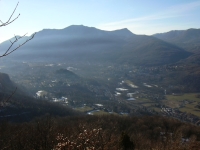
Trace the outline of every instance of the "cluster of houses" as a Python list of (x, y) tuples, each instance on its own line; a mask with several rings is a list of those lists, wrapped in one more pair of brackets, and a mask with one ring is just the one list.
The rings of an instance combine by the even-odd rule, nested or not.
[(51, 101), (56, 102), (60, 102), (68, 104), (68, 98), (64, 97), (60, 97), (62, 98), (53, 98), (53, 100)]
[[(48, 92), (47, 92), (43, 90), (40, 91), (36, 92), (36, 94), (35, 98), (40, 99), (48, 99), (49, 100), (48, 94), (49, 96)], [(52, 98), (52, 100), (50, 101), (55, 102), (59, 102), (63, 103), (68, 104), (68, 98), (63, 96), (60, 98)]]
[(165, 116), (169, 116), (180, 120), (185, 122), (189, 122), (200, 126), (200, 118), (198, 116), (192, 115), (194, 114), (179, 111), (179, 109), (175, 109), (165, 106), (166, 107), (161, 106), (161, 113)]

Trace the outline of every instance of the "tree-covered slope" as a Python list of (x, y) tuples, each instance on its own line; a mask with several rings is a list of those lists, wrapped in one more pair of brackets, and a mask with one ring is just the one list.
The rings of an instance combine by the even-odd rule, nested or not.
[(200, 52), (200, 29), (189, 29), (187, 30), (175, 30), (164, 33), (162, 33), (154, 34), (153, 36), (168, 42), (176, 45), (183, 48), (188, 51), (193, 52)]

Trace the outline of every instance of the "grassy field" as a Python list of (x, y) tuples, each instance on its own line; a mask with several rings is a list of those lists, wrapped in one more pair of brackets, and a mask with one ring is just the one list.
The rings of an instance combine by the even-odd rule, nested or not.
[[(120, 115), (116, 113), (115, 112), (111, 113), (103, 111), (99, 110), (101, 111), (95, 111), (91, 114), (96, 115)], [(81, 112), (88, 112), (93, 110), (93, 108), (86, 106), (82, 107), (78, 107), (74, 109)]]
[[(179, 96), (167, 95), (166, 94), (166, 99), (168, 100), (164, 100), (163, 103), (164, 104), (172, 108), (179, 108), (184, 102), (185, 101), (189, 102), (190, 103), (195, 103), (197, 105), (198, 102), (200, 102), (200, 98), (198, 98), (195, 96), (199, 93), (187, 93), (189, 94), (184, 94)], [(188, 104), (185, 104), (186, 107)]]
[(143, 103), (152, 103), (152, 101), (148, 99), (144, 98), (138, 98), (140, 99), (136, 100), (136, 102)]
[(94, 115), (110, 115), (110, 113), (103, 111), (97, 111), (92, 114)]
[(197, 102), (194, 103), (185, 105), (185, 107), (179, 109), (180, 111), (190, 113), (200, 117), (200, 109), (199, 109), (195, 107), (197, 104)]
[(79, 107), (74, 109), (81, 112), (85, 112), (93, 110), (93, 108), (86, 106), (82, 107)]
[[(121, 115), (119, 114), (114, 112), (112, 113), (107, 112), (103, 111), (97, 111), (92, 114), (94, 115)], [(120, 114), (123, 116), (127, 116), (127, 114)]]
[(166, 98), (168, 99), (163, 102), (168, 106), (172, 107), (173, 108), (177, 108), (181, 106), (182, 105), (184, 105), (180, 108), (179, 109), (180, 111), (190, 113), (200, 117), (200, 109), (199, 109), (194, 106), (197, 106), (200, 101), (200, 98), (195, 97), (200, 93), (187, 93), (189, 94), (184, 94), (179, 96), (167, 95)]
[(156, 107), (152, 106), (148, 107), (148, 108), (153, 110), (159, 113), (160, 111), (161, 113), (161, 108)]
[(190, 100), (198, 102), (200, 102), (200, 98), (197, 98), (196, 95), (200, 93), (187, 93), (189, 94), (184, 94), (179, 96), (167, 95), (166, 96), (167, 100), (174, 101), (175, 101)]
[[(200, 102), (200, 98), (199, 98), (196, 96), (200, 93), (188, 93), (186, 94), (181, 95), (177, 96), (171, 95), (166, 95), (166, 100), (162, 100), (162, 104), (168, 106), (172, 108), (179, 108), (180, 111), (190, 113), (200, 117), (200, 109), (199, 109), (194, 106), (197, 106)], [(161, 110), (160, 108), (156, 107), (155, 106), (156, 102), (146, 99), (136, 99), (138, 100), (131, 102), (133, 103), (144, 106), (148, 108), (157, 111), (155, 112), (160, 112)]]
[[(172, 108), (179, 108), (180, 111), (190, 113), (200, 117), (200, 109), (196, 108), (196, 107), (200, 102), (200, 98), (197, 98), (197, 94), (199, 93), (187, 93), (189, 94), (184, 94), (179, 96), (167, 95), (166, 96), (166, 100), (162, 100), (162, 104), (163, 104)], [(154, 105), (157, 104), (157, 103), (148, 99), (142, 98), (144, 99), (138, 99), (134, 101), (124, 101), (128, 104), (127, 105), (135, 106), (133, 105), (141, 105), (153, 110), (157, 111), (155, 112), (159, 112), (162, 110)], [(79, 107), (74, 109), (78, 111), (85, 112), (92, 111), (93, 109), (93, 108), (86, 106), (82, 107)], [(102, 110), (93, 112), (93, 115), (110, 115), (110, 113), (109, 112), (101, 111)], [(114, 113), (111, 114), (118, 115), (120, 114)]]
[(141, 105), (147, 107), (151, 107), (155, 105), (157, 103), (150, 103), (146, 102), (148, 103), (141, 103)]

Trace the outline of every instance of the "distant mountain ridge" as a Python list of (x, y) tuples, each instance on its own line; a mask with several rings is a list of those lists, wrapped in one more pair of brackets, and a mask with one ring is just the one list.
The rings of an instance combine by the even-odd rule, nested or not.
[[(131, 61), (135, 64), (140, 65), (152, 66), (150, 65), (163, 65), (171, 63), (174, 63), (180, 60), (188, 57), (191, 53), (189, 53), (185, 51), (181, 48), (174, 45), (158, 39), (151, 36), (139, 35), (136, 37), (130, 38), (128, 42), (126, 43), (125, 48), (127, 52), (127, 55), (123, 55), (126, 56), (130, 56), (128, 53), (132, 53), (131, 52), (135, 54), (135, 59)], [(129, 57), (129, 59), (133, 59), (131, 58)], [(139, 58), (139, 59), (137, 58), (138, 56)]]
[(191, 52), (200, 52), (200, 29), (190, 29), (186, 30), (175, 30), (164, 33), (162, 33), (154, 34), (153, 36), (160, 39), (170, 43), (174, 44)]
[[(8, 57), (13, 60), (36, 61), (54, 61), (58, 62), (65, 61), (81, 61), (100, 62), (125, 63), (133, 64), (138, 65), (158, 65), (167, 64), (180, 61), (182, 59), (184, 59), (191, 55), (191, 53), (187, 52), (183, 49), (158, 39), (151, 36), (141, 35), (136, 35), (131, 32), (126, 28), (121, 30), (109, 31), (100, 30), (93, 27), (88, 27), (81, 25), (73, 25), (63, 29), (45, 29), (38, 32), (33, 39), (21, 48), (15, 53), (14, 53)], [(0, 44), (1, 49), (6, 46), (7, 42), (3, 42), (5, 43)]]

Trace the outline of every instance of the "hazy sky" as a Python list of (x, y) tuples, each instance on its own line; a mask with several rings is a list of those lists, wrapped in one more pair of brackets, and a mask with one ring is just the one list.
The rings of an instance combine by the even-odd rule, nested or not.
[(14, 16), (20, 13), (20, 18), (8, 26), (0, 28), (0, 42), (4, 41), (16, 35), (22, 35), (28, 32), (29, 35), (45, 28), (56, 29), (61, 29), (71, 25), (82, 25), (94, 27), (105, 30), (112, 30), (124, 28), (127, 28), (135, 34), (145, 34), (150, 35), (155, 33), (166, 32), (172, 30), (178, 30), (192, 28), (200, 28), (200, 0), (4, 0), (0, 0), (0, 20), (4, 22), (7, 20), (18, 2), (19, 1), (19, 5)]

